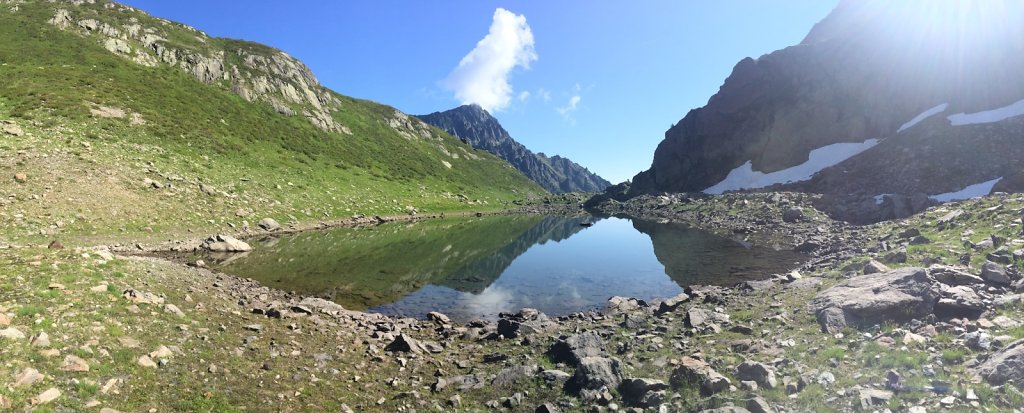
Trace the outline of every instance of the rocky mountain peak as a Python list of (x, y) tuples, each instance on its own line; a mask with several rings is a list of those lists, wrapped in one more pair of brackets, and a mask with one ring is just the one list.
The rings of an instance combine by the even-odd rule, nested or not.
[(831, 14), (816, 25), (801, 43), (760, 57), (741, 60), (706, 106), (691, 111), (665, 134), (665, 140), (658, 146), (651, 167), (634, 178), (629, 194), (767, 189), (781, 185), (791, 189), (859, 196), (869, 199), (880, 194), (922, 194), (926, 197), (957, 191), (974, 184), (1018, 174), (1014, 165), (1023, 158), (1012, 138), (1023, 121), (1014, 107), (1024, 99), (1024, 79), (1019, 76), (1024, 67), (1024, 3), (1009, 1), (978, 2), (913, 0), (902, 2), (859, 0), (841, 2)]
[(557, 193), (581, 191), (586, 192), (598, 192), (610, 186), (609, 182), (572, 161), (559, 157), (548, 158), (543, 154), (535, 154), (520, 143), (514, 140), (498, 121), (479, 105), (469, 103), (447, 111), (418, 116), (423, 121), (442, 129), (470, 144), (475, 148), (484, 150), (496, 155), (507, 161), (531, 179), (549, 191)]

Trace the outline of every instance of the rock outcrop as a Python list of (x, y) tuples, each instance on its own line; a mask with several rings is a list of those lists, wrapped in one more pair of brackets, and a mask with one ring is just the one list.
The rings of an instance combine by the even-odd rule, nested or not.
[[(93, 38), (112, 54), (118, 55), (141, 65), (153, 67), (163, 65), (179, 68), (205, 83), (223, 85), (247, 101), (266, 103), (279, 113), (287, 115), (301, 115), (319, 128), (327, 131), (344, 132), (348, 129), (335, 121), (331, 114), (341, 103), (330, 91), (322, 86), (309, 68), (305, 64), (284, 52), (256, 43), (230, 39), (214, 38), (192, 27), (150, 16), (139, 10), (115, 3), (60, 2), (48, 23), (62, 30)], [(114, 17), (120, 15), (105, 10), (111, 9), (124, 15), (124, 19)]]
[(470, 144), (475, 148), (485, 150), (507, 161), (531, 179), (546, 189), (554, 193), (575, 192), (599, 192), (610, 186), (609, 182), (572, 161), (556, 155), (549, 157), (542, 153), (534, 153), (512, 138), (496, 119), (478, 105), (465, 105), (448, 111), (419, 116), (421, 120), (444, 130)]
[(812, 304), (822, 330), (828, 332), (838, 332), (847, 326), (858, 327), (880, 324), (886, 321), (895, 321), (900, 322), (932, 314), (940, 293), (938, 284), (931, 278), (923, 268), (905, 268), (888, 272), (863, 275), (848, 279), (824, 291), (816, 296)]
[(1024, 4), (999, 0), (986, 7), (966, 7), (960, 2), (907, 1), (895, 6), (886, 1), (843, 1), (801, 43), (760, 57), (740, 60), (717, 94), (704, 107), (693, 110), (665, 133), (665, 139), (657, 148), (651, 168), (634, 177), (629, 195), (664, 192), (689, 192), (768, 188), (830, 194), (846, 205), (863, 203), (868, 212), (846, 211), (866, 221), (905, 216), (929, 206), (928, 197), (944, 200), (972, 185), (986, 184), (956, 196), (1022, 190), (1019, 167), (1024, 154), (1020, 139), (1024, 122), (1024, 80), (1015, 74), (1024, 69)]

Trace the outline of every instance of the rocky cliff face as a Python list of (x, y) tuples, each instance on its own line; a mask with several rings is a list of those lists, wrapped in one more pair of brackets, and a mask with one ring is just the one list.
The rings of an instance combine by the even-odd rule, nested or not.
[(558, 193), (579, 191), (588, 192), (600, 192), (612, 184), (571, 160), (556, 155), (549, 157), (542, 153), (535, 154), (523, 145), (513, 139), (494, 117), (478, 105), (465, 105), (448, 111), (419, 116), (421, 120), (444, 130), (470, 144), (475, 148), (485, 150), (506, 160), (532, 180), (551, 192)]
[(1018, 2), (907, 1), (897, 3), (873, 0), (844, 1), (799, 44), (755, 59), (742, 59), (706, 106), (693, 110), (668, 131), (656, 151), (651, 168), (634, 177), (629, 195), (660, 192), (714, 192), (771, 187), (885, 202), (884, 194), (923, 195), (941, 200), (972, 185), (995, 181), (995, 189), (1019, 189), (1024, 121), (1024, 46), (1024, 5)]
[(187, 72), (203, 82), (227, 87), (246, 100), (252, 102), (262, 102), (272, 106), (277, 112), (291, 116), (300, 114), (322, 130), (350, 133), (347, 127), (336, 122), (330, 114), (340, 106), (339, 100), (326, 88), (322, 87), (310, 69), (303, 63), (281, 51), (255, 43), (228, 39), (212, 38), (197, 29), (163, 19), (149, 16), (144, 12), (121, 4), (100, 0), (71, 0), (57, 2), (56, 12), (48, 22), (61, 29), (94, 39), (110, 52), (141, 65), (153, 67), (161, 65), (175, 67)]

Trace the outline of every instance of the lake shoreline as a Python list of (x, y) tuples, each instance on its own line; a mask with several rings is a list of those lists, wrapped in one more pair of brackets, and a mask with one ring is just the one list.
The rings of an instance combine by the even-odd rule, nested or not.
[[(37, 289), (61, 292), (44, 299), (54, 309), (73, 303), (105, 318), (93, 327), (112, 329), (142, 344), (102, 338), (89, 347), (129, 356), (129, 361), (72, 351), (95, 336), (90, 330), (64, 324), (33, 324), (23, 299), (0, 301), (0, 314), (8, 314), (8, 324), (28, 337), (0, 352), (14, 364), (5, 371), (13, 377), (31, 366), (57, 378), (57, 388), (78, 373), (39, 360), (39, 351), (55, 349), (61, 357), (73, 352), (92, 368), (85, 378), (114, 389), (91, 397), (65, 396), (127, 410), (155, 407), (142, 399), (170, 397), (245, 406), (257, 399), (278, 410), (393, 411), (416, 408), (461, 410), (488, 409), (516, 411), (607, 411), (613, 408), (689, 410), (722, 407), (804, 410), (830, 399), (840, 412), (897, 401), (903, 406), (940, 405), (946, 394), (918, 392), (910, 399), (882, 384), (891, 365), (880, 343), (920, 336), (928, 346), (909, 343), (888, 352), (907, 358), (902, 380), (916, 380), (926, 360), (947, 360), (939, 373), (960, 386), (952, 405), (971, 405), (965, 389), (983, 396), (984, 406), (1005, 406), (1014, 395), (1007, 387), (971, 384), (967, 360), (984, 357), (1007, 345), (1003, 326), (981, 327), (997, 345), (953, 355), (969, 338), (949, 335), (956, 325), (944, 318), (880, 331), (862, 326), (869, 334), (823, 334), (809, 302), (832, 286), (861, 275), (872, 257), (898, 268), (930, 258), (947, 245), (948, 231), (934, 224), (950, 210), (930, 211), (909, 220), (861, 228), (831, 223), (818, 212), (804, 208), (804, 218), (788, 224), (782, 216), (800, 202), (758, 194), (690, 202), (647, 199), (621, 209), (640, 211), (658, 220), (701, 216), (706, 227), (756, 238), (758, 231), (779, 230), (801, 244), (818, 241), (812, 260), (793, 273), (733, 287), (692, 287), (670, 300), (648, 302), (614, 296), (606, 309), (553, 318), (528, 310), (503, 316), (497, 323), (453, 323), (442, 314), (431, 314), (426, 321), (346, 310), (327, 301), (262, 286), (250, 280), (153, 258), (122, 256), (108, 259), (92, 248), (61, 250), (18, 249), (6, 251), (15, 273), (32, 274)], [(981, 232), (999, 231), (980, 226), (986, 209), (1000, 219), (1024, 206), (1024, 200), (991, 197), (958, 207), (976, 213), (960, 217), (962, 227)], [(992, 299), (982, 304), (987, 320), (1021, 319), (1021, 307), (998, 307)], [(12, 405), (28, 404), (37, 386), (0, 394)], [(918, 229), (931, 243), (908, 245), (907, 228)], [(51, 332), (48, 346), (30, 346), (40, 329)], [(988, 289), (997, 297), (1009, 297), (1013, 289), (996, 285)], [(168, 379), (180, 383), (171, 394), (161, 391)], [(889, 240), (892, 250), (877, 250), (877, 240)], [(200, 376), (214, 387), (197, 385)], [(287, 380), (300, 371), (306, 379)], [(143, 356), (157, 365), (149, 368)]]

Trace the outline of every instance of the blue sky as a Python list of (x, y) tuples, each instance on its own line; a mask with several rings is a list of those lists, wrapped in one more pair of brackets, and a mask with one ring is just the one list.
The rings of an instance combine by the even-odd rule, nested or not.
[[(692, 109), (704, 105), (741, 58), (759, 56), (796, 43), (837, 4), (837, 0), (727, 0), (705, 1), (653, 0), (627, 2), (606, 0), (520, 1), (463, 0), (438, 2), (385, 0), (363, 1), (294, 1), (122, 0), (153, 15), (189, 24), (212, 35), (252, 40), (281, 49), (309, 64), (322, 83), (339, 93), (389, 104), (411, 115), (451, 109), (467, 100), (481, 100), (515, 138), (534, 151), (567, 156), (616, 184), (649, 167), (654, 150), (668, 128)], [(463, 70), (456, 69), (493, 27), (498, 30)]]

